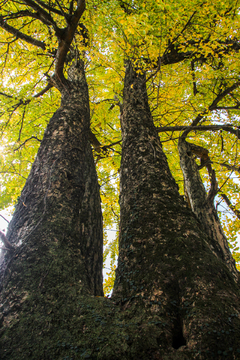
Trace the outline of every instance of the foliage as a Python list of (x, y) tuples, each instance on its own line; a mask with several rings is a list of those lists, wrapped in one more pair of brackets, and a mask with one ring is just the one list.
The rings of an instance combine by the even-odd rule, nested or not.
[[(162, 0), (134, 1), (129, 2), (120, 0), (107, 1), (89, 0), (81, 21), (88, 31), (88, 42), (85, 46), (80, 24), (76, 30), (71, 50), (77, 48), (85, 52), (86, 64), (86, 72), (89, 88), (91, 111), (91, 129), (101, 143), (101, 152), (95, 151), (95, 157), (100, 183), (105, 230), (118, 225), (119, 219), (118, 195), (119, 189), (119, 172), (121, 153), (120, 114), (124, 72), (124, 59), (131, 58), (136, 65), (147, 70), (149, 99), (153, 117), (161, 139), (172, 172), (183, 195), (183, 179), (180, 168), (177, 149), (177, 142), (180, 132), (171, 130), (164, 131), (164, 127), (199, 125), (230, 125), (236, 134), (222, 130), (213, 131), (196, 130), (189, 132), (188, 137), (191, 142), (208, 149), (220, 190), (216, 199), (216, 205), (226, 234), (236, 260), (240, 262), (240, 255), (236, 240), (240, 221), (236, 214), (240, 208), (239, 175), (239, 135), (236, 131), (239, 127), (239, 53), (240, 45), (238, 41), (240, 29), (238, 1), (227, 0), (223, 1), (176, 0), (166, 1)], [(54, 73), (58, 43), (56, 35), (56, 27), (63, 29), (67, 25), (63, 13), (70, 15), (77, 9), (75, 1), (22, 1), (1, 1), (0, 25), (3, 29), (0, 34), (1, 49), (0, 54), (1, 81), (0, 86), (1, 119), (0, 128), (2, 142), (0, 163), (1, 185), (1, 200), (0, 205), (2, 209), (15, 203), (28, 174), (49, 119), (59, 105), (60, 98), (58, 91), (52, 88), (47, 92), (41, 92), (48, 84), (48, 80)], [(110, 275), (105, 284), (106, 292), (112, 287), (117, 254), (117, 238), (109, 243), (105, 233), (105, 260), (110, 256)], [(33, 3), (45, 11), (51, 17), (51, 21), (42, 20), (37, 10), (32, 7)], [(211, 184), (206, 168), (201, 168), (201, 174), (207, 190)], [(230, 209), (221, 196), (223, 192), (232, 204)], [(66, 58), (64, 72), (73, 60)], [(6, 24), (19, 31), (12, 34)], [(35, 45), (29, 38), (36, 40)]]

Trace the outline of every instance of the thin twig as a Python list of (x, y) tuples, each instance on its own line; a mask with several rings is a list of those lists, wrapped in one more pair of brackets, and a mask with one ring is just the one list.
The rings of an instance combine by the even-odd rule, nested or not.
[(14, 149), (14, 152), (18, 151), (21, 147), (23, 147), (26, 143), (32, 139), (34, 139), (40, 142), (42, 141), (36, 137), (38, 136), (31, 136), (31, 137), (27, 139), (20, 145), (19, 146), (18, 148)]
[(4, 216), (0, 214), (0, 218), (1, 216), (5, 221), (9, 223), (9, 222)]

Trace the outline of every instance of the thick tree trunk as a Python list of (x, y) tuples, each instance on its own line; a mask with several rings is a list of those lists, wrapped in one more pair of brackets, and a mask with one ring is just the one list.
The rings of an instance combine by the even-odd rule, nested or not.
[(62, 100), (60, 109), (54, 114), (47, 127), (35, 161), (21, 195), (11, 222), (7, 236), (9, 242), (16, 247), (14, 251), (9, 251), (1, 265), (1, 289), (2, 319), (3, 323), (7, 328), (14, 315), (17, 307), (25, 317), (28, 306), (44, 296), (49, 302), (48, 306), (59, 297), (65, 299), (69, 296), (77, 296), (81, 294), (103, 295), (102, 284), (102, 218), (98, 182), (89, 139), (89, 129), (90, 123), (88, 90), (82, 62), (79, 67), (71, 70), (72, 79), (66, 83), (62, 91)]
[[(130, 64), (126, 69), (122, 118), (123, 140), (123, 155), (121, 169), (121, 194), (120, 255), (113, 297), (110, 299), (89, 295), (93, 293), (85, 277), (81, 278), (86, 290), (84, 294), (79, 290), (72, 273), (72, 252), (59, 242), (62, 231), (53, 238), (55, 248), (64, 246), (65, 256), (58, 249), (55, 258), (55, 250), (41, 252), (42, 259), (38, 257), (36, 263), (28, 262), (29, 255), (34, 254), (36, 237), (25, 256), (18, 255), (21, 259), (21, 268), (28, 277), (21, 277), (19, 260), (14, 258), (9, 265), (13, 278), (8, 277), (4, 292), (7, 302), (3, 304), (0, 356), (3, 360), (76, 359), (109, 360), (190, 360), (194, 359), (211, 360), (237, 360), (240, 347), (239, 290), (229, 270), (211, 249), (208, 238), (197, 219), (178, 192), (177, 186), (171, 175), (157, 134), (155, 130), (149, 108), (144, 75), (135, 72)], [(51, 239), (51, 232), (47, 230), (55, 219), (53, 215), (48, 218), (43, 232), (48, 236), (44, 244)], [(65, 260), (69, 269), (69, 284), (67, 275), (59, 278), (65, 268)], [(45, 265), (39, 271), (41, 276), (35, 281), (38, 266), (42, 261)], [(47, 208), (48, 202), (43, 201), (42, 214)], [(30, 284), (32, 268), (34, 285)], [(15, 286), (16, 277), (19, 285)], [(50, 276), (54, 271), (55, 277)]]
[[(179, 154), (180, 158), (180, 162), (184, 177), (185, 185), (190, 204), (193, 211), (203, 226), (205, 232), (209, 238), (209, 244), (217, 256), (218, 256), (224, 261), (234, 276), (236, 282), (238, 282), (238, 272), (235, 266), (235, 262), (228, 247), (228, 243), (222, 228), (213, 202), (215, 193), (214, 188), (210, 190), (208, 196), (206, 192), (200, 176), (198, 167), (194, 159), (188, 142), (186, 142), (184, 138), (180, 137), (178, 145)], [(213, 196), (211, 196), (211, 192), (213, 192)]]
[[(165, 343), (161, 335), (159, 347), (166, 354), (170, 354), (173, 348), (180, 348), (181, 352), (173, 354), (173, 358), (180, 359), (185, 354), (202, 352), (204, 359), (217, 358), (217, 353), (221, 354), (225, 350), (237, 345), (237, 340), (225, 335), (231, 314), (238, 314), (239, 308), (238, 290), (230, 273), (223, 262), (216, 257), (209, 243), (208, 232), (205, 233), (203, 228), (178, 192), (177, 185), (172, 177), (156, 131), (154, 127), (148, 104), (145, 76), (138, 73), (128, 64), (126, 71), (122, 117), (121, 118), (123, 138), (121, 173), (121, 186), (120, 207), (121, 211), (120, 224), (119, 257), (113, 296), (114, 299), (120, 299), (128, 307), (135, 302), (144, 303), (143, 313), (147, 306), (159, 321), (158, 332), (165, 335)], [(228, 359), (235, 358), (232, 354)], [(223, 336), (218, 335), (221, 330)]]

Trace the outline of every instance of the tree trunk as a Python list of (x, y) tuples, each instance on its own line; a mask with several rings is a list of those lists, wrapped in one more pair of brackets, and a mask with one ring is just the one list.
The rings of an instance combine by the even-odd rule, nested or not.
[(66, 83), (62, 91), (62, 97), (61, 106), (52, 117), (47, 127), (36, 158), (24, 188), (19, 199), (7, 236), (9, 242), (15, 246), (15, 250), (7, 253), (1, 267), (2, 280), (1, 284), (2, 322), (7, 327), (18, 308), (25, 317), (28, 306), (44, 296), (49, 301), (44, 311), (48, 312), (52, 302), (59, 298), (63, 301), (68, 296), (76, 296), (80, 294), (103, 295), (102, 282), (102, 219), (98, 181), (89, 140), (90, 118), (88, 92), (83, 63), (76, 68), (71, 69), (72, 79)]
[(228, 247), (228, 243), (220, 223), (213, 201), (216, 194), (216, 189), (211, 188), (208, 195), (207, 195), (199, 173), (198, 167), (194, 159), (190, 148), (190, 144), (181, 137), (180, 136), (178, 146), (181, 167), (183, 172), (186, 190), (192, 210), (199, 220), (209, 238), (209, 243), (212, 249), (225, 263), (234, 276), (236, 282), (238, 282), (238, 272), (235, 266), (235, 262)]
[(216, 358), (226, 350), (230, 359), (235, 357), (228, 354), (229, 344), (231, 348), (238, 345), (236, 339), (225, 335), (231, 314), (238, 314), (239, 306), (238, 289), (231, 274), (224, 263), (216, 257), (210, 245), (209, 235), (203, 228), (178, 192), (177, 185), (172, 177), (155, 128), (148, 104), (145, 75), (133, 70), (129, 63), (126, 70), (122, 116), (121, 120), (123, 139), (121, 173), (120, 222), (119, 256), (113, 298), (121, 300), (125, 307), (131, 307), (134, 302), (143, 304), (143, 313), (147, 307), (158, 322), (158, 334), (164, 334), (165, 340), (159, 335), (160, 345), (166, 355), (172, 353), (172, 348), (181, 349), (178, 354), (173, 352), (173, 358), (180, 359), (183, 354), (201, 354), (204, 359)]
[[(177, 186), (171, 175), (157, 134), (154, 127), (148, 104), (145, 75), (137, 72), (128, 64), (125, 77), (123, 111), (121, 118), (123, 137), (123, 149), (121, 171), (121, 193), (120, 254), (113, 295), (111, 299), (93, 296), (87, 281), (81, 277), (86, 293), (81, 292), (73, 281), (74, 264), (69, 264), (72, 260), (71, 252), (65, 246), (66, 254), (56, 253), (52, 251), (41, 253), (41, 258), (33, 264), (27, 261), (29, 254), (34, 253), (36, 237), (24, 258), (20, 253), (22, 267), (27, 276), (23, 277), (15, 265), (18, 260), (13, 259), (8, 268), (12, 273), (12, 278), (7, 276), (8, 283), (5, 287), (4, 293), (7, 301), (3, 308), (0, 355), (3, 360), (76, 359), (111, 360), (184, 360), (188, 359), (221, 360), (233, 360), (239, 358), (240, 348), (239, 290), (229, 270), (210, 248), (208, 236), (204, 232), (200, 223), (178, 192)], [(52, 215), (47, 218), (44, 230), (50, 240), (51, 234), (48, 228), (59, 215), (55, 212), (56, 218)], [(71, 284), (67, 276), (61, 280), (58, 274), (65, 265), (63, 261), (67, 263)], [(42, 261), (46, 264), (37, 282), (35, 280), (38, 264)], [(29, 291), (31, 274), (25, 270), (31, 267), (34, 284)], [(57, 237), (56, 248), (60, 247), (59, 240), (62, 231)], [(13, 279), (19, 278), (17, 288)], [(55, 278), (48, 277), (54, 270)], [(46, 208), (43, 200), (42, 214)], [(64, 218), (60, 217), (60, 227)], [(18, 288), (24, 289), (21, 294)], [(54, 260), (50, 263), (51, 255)]]

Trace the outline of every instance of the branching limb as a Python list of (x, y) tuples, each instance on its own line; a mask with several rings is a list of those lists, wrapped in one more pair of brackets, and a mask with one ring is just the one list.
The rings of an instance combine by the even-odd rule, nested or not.
[(1, 27), (10, 33), (18, 38), (27, 42), (28, 43), (38, 47), (44, 50), (46, 49), (46, 47), (45, 43), (36, 39), (31, 36), (25, 34), (11, 26), (7, 24), (4, 20), (2, 16), (0, 16), (0, 27)]
[(199, 126), (169, 126), (157, 128), (155, 129), (159, 132), (163, 132), (172, 131), (172, 132), (177, 131), (216, 131), (222, 130), (228, 132), (229, 132), (235, 135), (240, 139), (240, 128), (234, 129), (234, 125), (204, 125), (206, 126), (201, 125)]
[(101, 148), (103, 152), (105, 152), (109, 149), (110, 149), (114, 146), (120, 144), (121, 144), (122, 140), (119, 140), (119, 141), (111, 143), (112, 144), (102, 146), (102, 148)]
[(26, 106), (25, 104), (23, 111), (22, 117), (21, 124), (19, 132), (18, 140), (17, 141), (19, 142), (21, 138), (21, 134), (23, 126), (25, 116), (26, 110)]
[[(185, 140), (188, 134), (191, 130), (191, 127), (195, 127), (202, 119), (208, 112), (208, 111), (212, 111), (217, 110), (217, 106), (220, 101), (222, 100), (233, 91), (239, 87), (240, 83), (240, 81), (237, 81), (237, 82), (227, 88), (223, 91), (220, 91), (220, 92), (213, 101), (211, 105), (205, 110), (202, 113), (198, 114), (194, 121), (192, 123), (190, 127), (186, 130), (185, 130), (181, 136)], [(239, 133), (238, 129), (237, 131), (237, 135)]]
[(23, 10), (16, 13), (13, 13), (9, 15), (4, 16), (4, 19), (5, 21), (8, 20), (16, 19), (26, 17), (30, 17), (34, 19), (39, 20), (44, 24), (48, 26), (54, 26), (52, 27), (56, 30), (57, 28), (59, 32), (60, 30), (55, 23), (53, 24), (48, 21), (50, 20), (47, 20), (42, 16), (41, 15), (38, 11), (36, 12), (32, 12), (28, 10)]
[(54, 30), (55, 30), (56, 34), (60, 33), (60, 30), (50, 14), (46, 11), (40, 6), (38, 4), (31, 0), (24, 0), (24, 2), (38, 13), (39, 17), (40, 20), (45, 23), (49, 23), (47, 24), (53, 26)]
[[(209, 238), (209, 243), (214, 253), (225, 261), (230, 270), (233, 274), (236, 282), (238, 281), (238, 274), (235, 267), (235, 263), (229, 250), (227, 240), (222, 229), (213, 200), (218, 190), (217, 187), (217, 183), (214, 170), (211, 167), (211, 163), (209, 160), (206, 164), (209, 172), (211, 184), (210, 191), (206, 195), (206, 191), (199, 173), (199, 169), (194, 158), (194, 150), (197, 146), (197, 150), (202, 149), (204, 156), (208, 156), (208, 151), (203, 148), (187, 142), (184, 138), (180, 136), (178, 146), (181, 167), (183, 172), (185, 186), (192, 210), (199, 220)], [(200, 154), (196, 155), (200, 157)]]
[(27, 142), (33, 139), (38, 140), (36, 141), (41, 142), (40, 138), (39, 140), (37, 136), (31, 136), (31, 137), (25, 140), (18, 148), (14, 149), (14, 152), (18, 151), (18, 150), (24, 146)]
[(44, 2), (40, 0), (36, 0), (36, 4), (37, 2), (40, 6), (41, 4), (41, 7), (46, 9), (53, 13), (60, 15), (62, 15), (61, 11), (58, 10), (54, 8), (49, 5), (44, 3)]
[(10, 20), (15, 19), (16, 19), (24, 17), (32, 17), (38, 19), (40, 18), (38, 16), (37, 18), (37, 13), (32, 13), (31, 11), (27, 10), (23, 10), (19, 11), (15, 13), (11, 13), (7, 15), (3, 16), (3, 19), (6, 21), (12, 19)]
[(15, 171), (0, 171), (0, 174), (9, 174), (16, 175), (22, 178), (26, 181), (28, 179), (21, 174)]
[[(207, 56), (203, 55), (197, 51), (179, 51), (183, 44), (178, 44), (174, 46), (173, 43), (170, 49), (169, 46), (164, 54), (156, 61), (154, 68), (158, 68), (162, 65), (166, 65), (175, 64), (188, 59), (197, 59), (201, 62), (206, 62), (211, 55)], [(216, 56), (220, 53), (227, 54), (232, 51), (240, 51), (240, 41), (231, 41), (227, 40), (218, 42), (219, 46), (215, 48), (214, 52)], [(201, 42), (200, 40), (197, 42), (189, 41), (188, 44), (192, 46), (196, 46), (196, 50)], [(206, 39), (205, 44), (210, 43)], [(183, 45), (187, 46), (187, 42)]]
[(120, 140), (116, 142), (110, 143), (112, 144), (102, 146), (101, 144), (94, 133), (90, 130), (89, 136), (89, 140), (92, 146), (93, 146), (97, 153), (100, 153), (101, 151), (106, 152), (107, 150), (108, 149), (116, 145), (121, 143), (122, 140)]
[(74, 0), (71, 0), (69, 7), (69, 15), (72, 15), (73, 11), (73, 8)]
[(65, 19), (68, 24), (69, 18), (68, 14), (65, 13), (61, 5), (58, 0), (56, 0), (57, 3), (60, 10), (61, 14)]
[(217, 109), (217, 106), (220, 101), (224, 99), (223, 98), (231, 93), (240, 86), (240, 81), (237, 81), (237, 82), (227, 88), (223, 91), (220, 92), (212, 103), (209, 107), (209, 110), (212, 111)]
[(57, 53), (57, 57), (55, 69), (55, 76), (60, 80), (64, 80), (63, 70), (66, 57), (67, 54), (70, 48), (71, 43), (73, 39), (74, 35), (80, 19), (85, 10), (85, 0), (78, 0), (77, 4), (77, 8), (74, 14), (71, 18), (71, 22), (70, 22), (65, 30), (64, 34), (61, 39), (59, 45)]
[(89, 135), (89, 140), (92, 146), (93, 146), (97, 153), (100, 153), (101, 149), (101, 144), (98, 140), (95, 134), (90, 130)]
[(124, 11), (127, 15), (130, 15), (136, 11), (136, 9), (133, 5), (121, 0), (119, 0), (119, 4), (120, 6)]
[[(19, 100), (11, 95), (5, 94), (7, 93), (0, 92), (0, 95), (5, 96), (5, 97), (18, 100), (18, 102), (11, 107), (11, 108), (7, 110), (11, 112), (7, 121), (4, 125), (4, 127), (3, 131), (5, 130), (8, 125), (8, 124), (11, 119), (14, 112), (22, 105), (26, 107), (32, 100), (33, 98), (37, 98), (45, 94), (49, 89), (53, 87), (53, 84), (50, 82), (45, 88), (38, 93), (34, 95), (32, 99), (29, 99), (24, 101), (21, 99)], [(25, 113), (25, 108), (24, 110), (22, 121), (23, 124), (23, 121)], [(20, 136), (22, 128), (22, 125), (20, 131), (19, 136)]]

